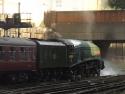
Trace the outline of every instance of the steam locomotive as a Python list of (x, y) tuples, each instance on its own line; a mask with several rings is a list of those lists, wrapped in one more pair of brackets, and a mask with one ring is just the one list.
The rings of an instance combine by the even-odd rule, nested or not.
[(79, 78), (81, 79), (85, 77), (94, 76), (99, 76), (100, 74), (100, 69), (101, 71), (104, 67), (104, 63), (101, 57), (99, 48), (94, 44), (92, 42), (69, 39), (61, 39), (43, 40), (25, 39), (21, 38), (17, 38), (3, 37), (4, 38), (0, 38), (0, 79), (9, 79), (13, 81), (23, 81), (31, 79), (38, 78), (44, 80), (48, 80), (57, 79), (55, 80), (62, 79), (75, 79)]

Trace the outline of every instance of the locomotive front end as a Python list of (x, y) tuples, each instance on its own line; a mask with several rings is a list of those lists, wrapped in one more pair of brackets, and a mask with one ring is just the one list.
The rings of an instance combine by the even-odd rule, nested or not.
[(104, 67), (104, 63), (102, 58), (101, 57), (100, 50), (98, 46), (97, 46), (93, 43), (89, 41), (73, 40), (69, 39), (68, 41), (72, 43), (74, 46), (74, 50), (70, 51), (71, 53), (72, 51), (72, 54), (68, 56), (70, 56), (70, 61), (73, 61), (71, 62), (70, 62), (70, 66), (72, 70), (73, 74), (75, 74), (75, 75), (77, 78), (80, 74), (81, 78), (93, 76), (100, 76), (100, 72)]

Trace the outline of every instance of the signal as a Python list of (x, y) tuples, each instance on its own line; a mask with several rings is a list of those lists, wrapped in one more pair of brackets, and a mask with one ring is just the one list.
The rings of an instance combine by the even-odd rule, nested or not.
[(21, 18), (20, 13), (15, 13), (14, 15), (13, 13), (13, 18), (14, 24), (17, 24), (21, 23)]

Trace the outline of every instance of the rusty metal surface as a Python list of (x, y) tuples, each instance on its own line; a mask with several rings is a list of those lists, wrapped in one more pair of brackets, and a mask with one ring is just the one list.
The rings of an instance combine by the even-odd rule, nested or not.
[(121, 10), (114, 11), (112, 10), (109, 10), (105, 11), (52, 11), (45, 13), (44, 20), (45, 25), (48, 27), (55, 28), (53, 29), (65, 38), (71, 38), (87, 40), (125, 40), (125, 20), (125, 11)]

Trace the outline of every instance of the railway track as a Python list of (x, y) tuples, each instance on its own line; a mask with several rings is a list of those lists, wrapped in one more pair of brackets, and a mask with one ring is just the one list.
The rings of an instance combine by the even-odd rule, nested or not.
[(8, 89), (10, 88), (2, 89), (0, 90), (0, 94), (98, 94), (96, 93), (101, 94), (113, 94), (115, 92), (120, 92), (125, 90), (125, 76), (106, 76), (104, 77), (100, 77), (96, 78), (86, 79), (81, 81), (71, 82), (50, 82), (42, 83), (42, 82), (38, 84), (34, 85), (32, 83), (30, 87), (30, 85), (23, 87), (19, 88), (18, 89), (16, 85), (16, 88), (14, 88)]

